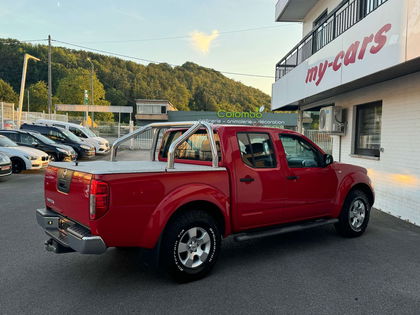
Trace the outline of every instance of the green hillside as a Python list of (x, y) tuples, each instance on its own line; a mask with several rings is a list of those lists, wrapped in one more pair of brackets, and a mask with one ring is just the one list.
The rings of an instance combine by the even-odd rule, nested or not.
[[(218, 71), (187, 62), (181, 66), (173, 67), (165, 63), (144, 65), (114, 57), (107, 56), (80, 50), (75, 50), (59, 47), (52, 47), (52, 71), (54, 103), (83, 103), (83, 90), (90, 90), (90, 72), (91, 66), (87, 58), (91, 59), (94, 65), (97, 76), (94, 83), (95, 99), (95, 104), (127, 105), (132, 106), (135, 98), (149, 98), (168, 99), (180, 110), (254, 110), (262, 105), (269, 107), (270, 97), (261, 91), (226, 77)], [(10, 85), (15, 92), (19, 92), (23, 58), (24, 53), (28, 53), (41, 59), (40, 63), (31, 61), (28, 68), (26, 87), (30, 89), (31, 110), (46, 110), (47, 54), (47, 45), (34, 45), (8, 39), (0, 39), (0, 98), (5, 101), (12, 101), (16, 100), (16, 94), (10, 95)]]

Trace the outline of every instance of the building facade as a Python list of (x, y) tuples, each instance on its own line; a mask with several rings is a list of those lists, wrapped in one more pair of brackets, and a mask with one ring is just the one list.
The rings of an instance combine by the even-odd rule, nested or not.
[(176, 111), (176, 109), (168, 100), (148, 99), (136, 99), (136, 113), (135, 118), (138, 125), (145, 125), (153, 122), (164, 121), (168, 121), (168, 111)]
[(276, 21), (303, 23), (302, 39), (276, 66), (276, 79), (272, 89), (272, 110), (283, 109), (305, 111), (333, 106), (342, 110), (343, 115), (338, 122), (342, 129), (330, 132), (333, 139), (333, 155), (336, 160), (366, 167), (374, 185), (376, 193), (375, 207), (403, 219), (420, 225), (420, 20), (420, 1), (416, 0), (279, 0), (276, 6)]

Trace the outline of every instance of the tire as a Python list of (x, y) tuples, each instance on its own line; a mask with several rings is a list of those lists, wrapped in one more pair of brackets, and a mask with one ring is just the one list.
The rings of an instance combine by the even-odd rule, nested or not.
[(162, 241), (161, 254), (161, 267), (164, 267), (169, 274), (178, 282), (183, 283), (197, 280), (202, 278), (210, 272), (215, 264), (219, 255), (221, 246), (221, 234), (215, 219), (206, 212), (198, 210), (191, 210), (176, 217), (170, 222), (165, 230)]
[(26, 168), (25, 164), (23, 160), (19, 158), (11, 158), (12, 164), (12, 172), (17, 174), (22, 172), (22, 171), (26, 169)]
[(341, 235), (345, 237), (357, 237), (362, 235), (365, 231), (367, 227), (370, 218), (371, 206), (368, 199), (367, 195), (363, 191), (359, 190), (352, 190), (348, 195), (345, 201), (339, 218), (339, 222), (335, 224), (336, 231)]

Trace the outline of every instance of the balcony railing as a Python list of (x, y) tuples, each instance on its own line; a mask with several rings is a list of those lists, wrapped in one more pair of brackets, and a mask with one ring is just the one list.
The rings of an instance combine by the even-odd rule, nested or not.
[(388, 0), (348, 0), (343, 2), (328, 15), (322, 23), (315, 28), (308, 34), (281, 60), (276, 65), (276, 81), (285, 75), (308, 58), (314, 54), (354, 25), (376, 9)]

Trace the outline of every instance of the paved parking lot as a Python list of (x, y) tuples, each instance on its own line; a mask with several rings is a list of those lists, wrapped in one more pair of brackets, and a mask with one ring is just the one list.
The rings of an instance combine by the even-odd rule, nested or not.
[(359, 239), (344, 239), (336, 235), (332, 227), (327, 227), (241, 243), (236, 243), (229, 239), (225, 241), (219, 262), (210, 277), (194, 283), (179, 285), (159, 274), (143, 267), (136, 251), (122, 251), (111, 249), (101, 256), (84, 256), (77, 253), (58, 255), (44, 251), (43, 243), (46, 237), (35, 222), (35, 208), (43, 206), (43, 172), (14, 175), (8, 182), (0, 182), (0, 314), (108, 313), (197, 314), (215, 313), (238, 314), (246, 313), (287, 314), (418, 314), (420, 309), (420, 229), (380, 212), (374, 212), (367, 233)]

